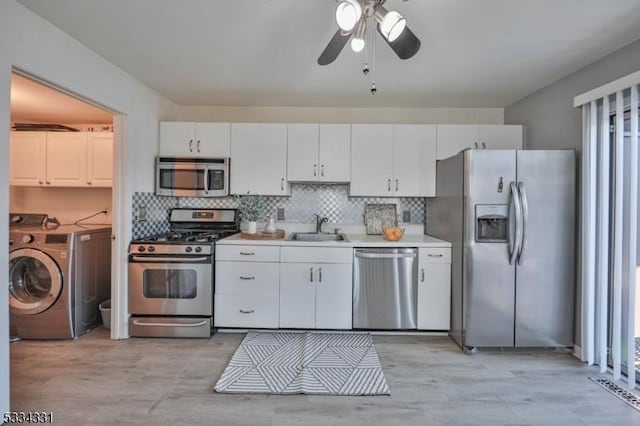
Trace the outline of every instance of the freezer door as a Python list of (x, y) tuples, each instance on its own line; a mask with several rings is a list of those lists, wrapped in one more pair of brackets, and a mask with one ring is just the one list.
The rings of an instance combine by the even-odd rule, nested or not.
[[(469, 150), (464, 152), (464, 232), (463, 279), (464, 345), (471, 347), (510, 347), (514, 344), (515, 264), (509, 263), (509, 252), (515, 237), (515, 225), (511, 189), (511, 182), (515, 183), (516, 175), (516, 150)], [(489, 241), (476, 240), (476, 212), (486, 213), (487, 208), (479, 206), (491, 206), (490, 210), (500, 213), (506, 208), (509, 218), (507, 226), (511, 230), (506, 241), (500, 241), (500, 237)]]
[(516, 305), (515, 342), (517, 347), (551, 347), (572, 345), (574, 323), (575, 251), (575, 151), (517, 151), (517, 170), (520, 194), (522, 199), (524, 222), (523, 243), (517, 260), (516, 277)]

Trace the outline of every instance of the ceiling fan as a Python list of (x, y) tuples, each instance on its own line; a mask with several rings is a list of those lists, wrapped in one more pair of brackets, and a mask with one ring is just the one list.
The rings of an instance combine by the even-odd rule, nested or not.
[(318, 65), (328, 65), (334, 61), (347, 43), (351, 38), (351, 47), (354, 52), (361, 52), (365, 46), (365, 36), (369, 18), (373, 18), (377, 24), (377, 31), (400, 59), (409, 59), (418, 52), (421, 42), (406, 25), (406, 19), (399, 13), (395, 11), (389, 11), (383, 7), (386, 0), (338, 0), (335, 16), (339, 28), (334, 35), (318, 59)]

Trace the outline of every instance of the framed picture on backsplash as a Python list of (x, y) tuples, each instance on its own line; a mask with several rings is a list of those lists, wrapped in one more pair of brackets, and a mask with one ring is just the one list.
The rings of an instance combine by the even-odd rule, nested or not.
[(383, 235), (383, 228), (388, 227), (397, 227), (397, 208), (395, 204), (371, 204), (367, 203), (365, 207), (365, 217), (366, 233), (370, 235)]

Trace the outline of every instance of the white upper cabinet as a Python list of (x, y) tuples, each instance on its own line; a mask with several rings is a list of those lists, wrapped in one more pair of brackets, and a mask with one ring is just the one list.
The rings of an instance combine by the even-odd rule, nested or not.
[(46, 184), (53, 186), (62, 186), (66, 187), (83, 186), (87, 186), (87, 134), (83, 132), (47, 132)]
[(201, 157), (205, 158), (230, 157), (230, 123), (185, 122), (160, 122), (160, 155), (171, 157)]
[(87, 184), (96, 187), (112, 187), (113, 165), (113, 134), (105, 132), (97, 132), (95, 133), (88, 133), (87, 138)]
[(471, 148), (502, 149), (522, 149), (523, 145), (523, 126), (519, 125), (437, 125), (437, 158), (438, 160), (450, 157), (465, 149)]
[(319, 171), (318, 157), (319, 147), (319, 124), (289, 124), (287, 130), (288, 135), (287, 148), (287, 180), (301, 182), (314, 181), (318, 181)]
[(350, 195), (355, 196), (392, 196), (393, 163), (392, 159), (393, 153), (393, 125), (377, 124), (353, 124), (352, 128), (351, 147), (351, 176)]
[(480, 147), (486, 146), (487, 149), (523, 149), (523, 125), (480, 125), (478, 128), (478, 138)]
[(10, 161), (11, 176), (10, 184), (18, 186), (94, 187), (110, 187), (112, 183), (113, 151), (113, 133), (91, 132), (11, 132)]
[(287, 180), (295, 182), (348, 182), (350, 178), (351, 138), (350, 131), (351, 126), (342, 124), (288, 124), (288, 133)]
[(395, 196), (412, 197), (420, 197), (435, 196), (436, 190), (436, 127), (432, 125), (395, 125), (394, 130), (394, 143), (393, 166), (394, 173), (393, 190)]
[(401, 196), (422, 197), (435, 195), (436, 130), (434, 125), (352, 125), (352, 159), (351, 196)]
[(351, 125), (347, 124), (319, 124), (319, 181), (324, 182), (349, 182), (351, 178)]
[(232, 194), (274, 195), (275, 196), (290, 195), (290, 186), (287, 181), (287, 124), (280, 124), (234, 123), (231, 127), (231, 182), (230, 189)]
[(37, 186), (45, 184), (46, 174), (46, 132), (11, 132), (10, 145), (10, 184), (20, 186)]

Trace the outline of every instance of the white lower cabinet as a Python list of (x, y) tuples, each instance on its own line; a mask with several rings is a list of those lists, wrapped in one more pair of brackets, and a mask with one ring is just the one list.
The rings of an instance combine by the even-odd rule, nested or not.
[(419, 255), (418, 309), (417, 328), (423, 330), (449, 330), (450, 326), (451, 284), (451, 248), (419, 248)]
[(278, 295), (264, 294), (216, 294), (214, 308), (214, 326), (219, 327), (264, 328), (278, 328)]
[(352, 252), (350, 248), (337, 248), (283, 247), (281, 254), (280, 278), (280, 328), (347, 329), (352, 329)]
[(279, 247), (253, 246), (248, 245), (236, 246), (227, 246), (219, 245), (217, 249), (217, 257), (215, 275), (214, 315), (214, 327), (267, 328), (279, 328), (279, 289), (280, 285), (279, 256)]
[(280, 268), (281, 274), (280, 297), (280, 311), (279, 320), (281, 328), (316, 328), (316, 284), (314, 276), (316, 265), (304, 263), (294, 264), (283, 263)]
[(352, 329), (352, 264), (320, 264), (318, 267), (318, 282), (316, 283), (315, 304), (316, 322), (315, 326), (319, 329)]

